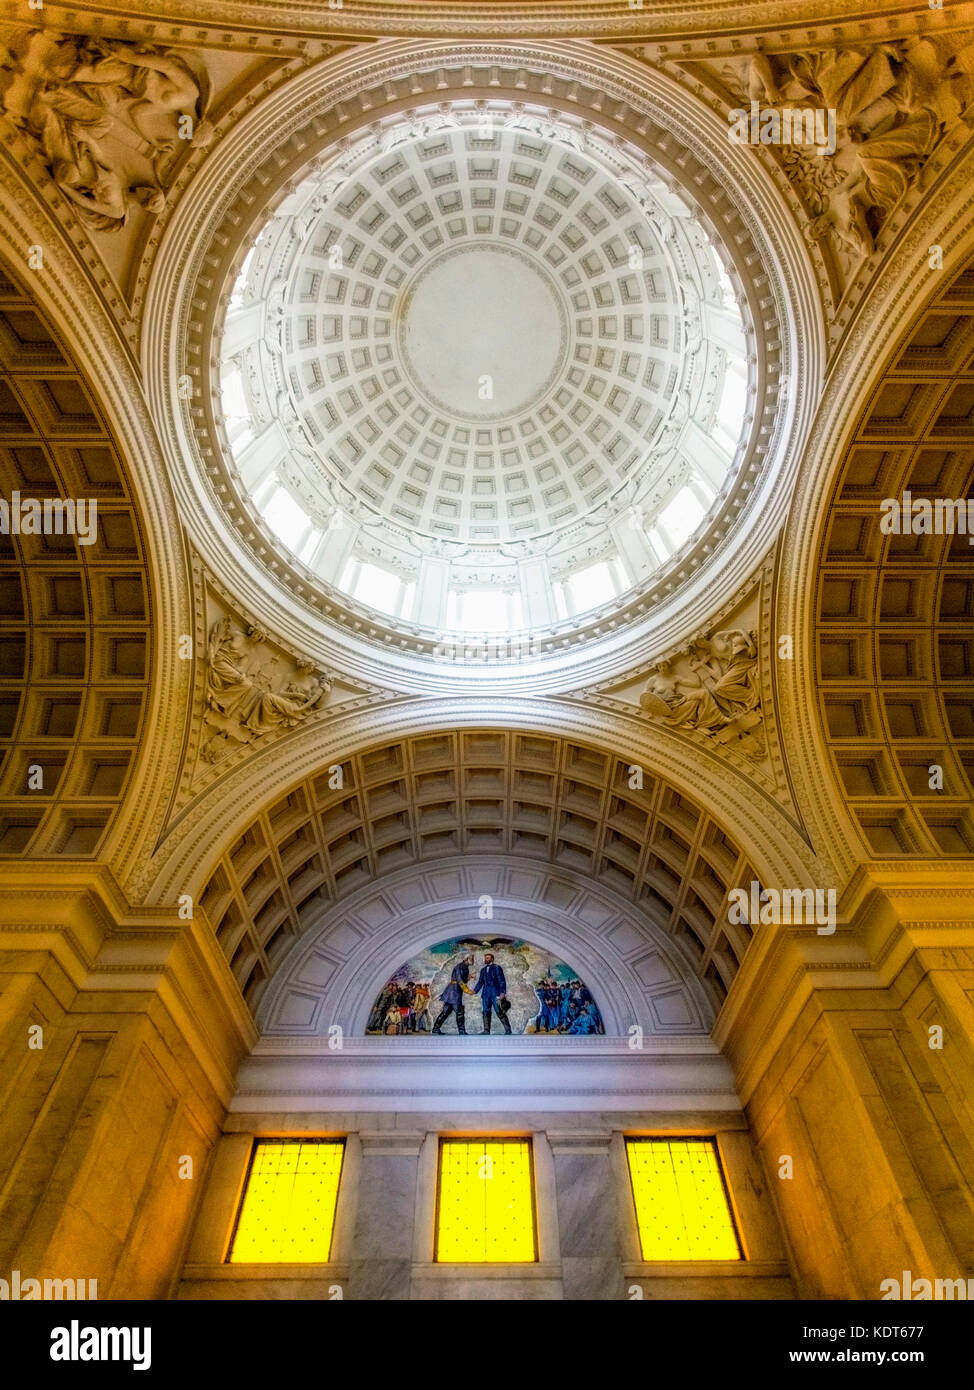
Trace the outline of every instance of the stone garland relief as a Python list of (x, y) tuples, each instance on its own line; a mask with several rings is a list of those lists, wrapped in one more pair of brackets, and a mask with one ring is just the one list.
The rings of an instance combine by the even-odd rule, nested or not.
[(49, 30), (5, 31), (6, 48), (0, 51), (0, 104), (6, 117), (35, 144), (60, 192), (72, 202), (84, 224), (94, 231), (121, 230), (134, 206), (159, 214), (165, 205), (165, 191), (182, 148), (209, 143), (213, 127), (203, 119), (210, 87), (204, 65), (193, 55), (153, 45), (55, 33)]
[(213, 764), (240, 746), (250, 744), (266, 733), (297, 726), (322, 705), (332, 689), (331, 681), (308, 660), (298, 660), (291, 674), (276, 671), (281, 658), (268, 653), (266, 633), (257, 626), (238, 627), (227, 617), (212, 625), (207, 643), (204, 738), (201, 755), (204, 762)]
[(801, 143), (781, 146), (783, 167), (811, 214), (804, 233), (809, 240), (828, 239), (847, 278), (874, 249), (879, 232), (943, 139), (960, 123), (974, 124), (974, 30), (959, 33), (898, 39), (890, 42), (786, 53), (755, 53), (746, 58), (693, 64), (713, 76), (742, 104), (758, 103), (762, 111), (792, 109), (835, 112), (836, 148), (831, 154)]
[(652, 671), (638, 703), (649, 716), (677, 729), (694, 730), (710, 736), (721, 745), (735, 740), (741, 751), (757, 756), (764, 752), (764, 741), (760, 730), (763, 720), (759, 685), (757, 632), (753, 630), (729, 629), (693, 641), (674, 656), (661, 660)]

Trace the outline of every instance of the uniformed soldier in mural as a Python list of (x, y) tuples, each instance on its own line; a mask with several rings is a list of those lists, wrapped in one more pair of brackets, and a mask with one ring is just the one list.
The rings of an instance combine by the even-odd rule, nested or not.
[(443, 1025), (454, 1011), (456, 1012), (457, 1034), (466, 1035), (465, 1021), (464, 995), (475, 993), (468, 986), (470, 968), (474, 963), (474, 956), (468, 953), (452, 970), (450, 981), (440, 996), (444, 1006), (436, 1020), (432, 1030), (433, 1034), (441, 1034)]
[(483, 1026), (483, 1032), (487, 1034), (491, 1033), (492, 1010), (496, 1013), (502, 1024), (506, 1034), (511, 1034), (512, 1030), (507, 1017), (506, 998), (506, 980), (502, 967), (495, 962), (493, 954), (486, 953), (474, 992), (481, 995)]

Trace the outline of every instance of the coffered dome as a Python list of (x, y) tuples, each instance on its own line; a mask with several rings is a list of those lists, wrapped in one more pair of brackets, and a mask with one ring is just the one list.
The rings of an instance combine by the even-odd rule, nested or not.
[(241, 497), (313, 578), (380, 612), (437, 633), (553, 628), (643, 585), (718, 511), (746, 448), (749, 387), (744, 325), (719, 251), (686, 204), (644, 159), (598, 129), (515, 103), (443, 103), (349, 142), (296, 187), (262, 227), (235, 280), (222, 330), (218, 388), (225, 433)]
[(822, 338), (805, 244), (762, 166), (726, 139), (726, 126), (664, 74), (625, 58), (558, 45), (465, 45), (446, 42), (376, 50), (366, 85), (351, 58), (308, 71), (221, 142), (164, 230), (147, 294), (143, 351), (178, 493), (201, 560), (259, 625), (283, 633), (295, 650), (368, 683), (421, 692), (481, 687), (553, 692), (605, 680), (682, 646), (718, 606), (730, 603), (767, 553), (782, 519), (820, 379)]

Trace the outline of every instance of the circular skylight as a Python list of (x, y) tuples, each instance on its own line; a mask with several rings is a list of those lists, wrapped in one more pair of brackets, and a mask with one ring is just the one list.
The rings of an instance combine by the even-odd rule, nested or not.
[(479, 109), (472, 103), (438, 110), (362, 140), (300, 185), (268, 220), (237, 276), (222, 332), (219, 394), (240, 493), (313, 579), (371, 609), (431, 633), (549, 631), (635, 592), (708, 523), (743, 452), (749, 390), (743, 323), (718, 253), (682, 200), (610, 137), (523, 108)]

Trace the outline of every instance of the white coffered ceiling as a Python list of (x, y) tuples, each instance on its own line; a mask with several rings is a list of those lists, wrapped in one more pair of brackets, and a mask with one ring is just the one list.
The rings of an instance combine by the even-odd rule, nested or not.
[(268, 220), (236, 281), (222, 333), (221, 387), (224, 424), (244, 497), (314, 574), (378, 609), (440, 631), (549, 626), (632, 589), (699, 531), (743, 451), (748, 385), (741, 314), (715, 248), (680, 198), (603, 134), (507, 105), (488, 110), (468, 102), (398, 123), (376, 141), (374, 133), (305, 180)]

